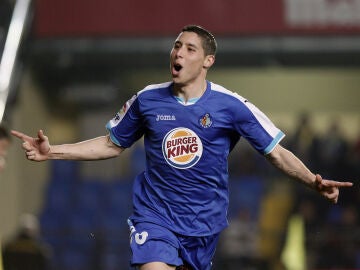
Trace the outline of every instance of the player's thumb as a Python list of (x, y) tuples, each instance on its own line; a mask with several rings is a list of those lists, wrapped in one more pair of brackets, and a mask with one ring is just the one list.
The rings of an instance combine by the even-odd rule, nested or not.
[(44, 135), (43, 130), (39, 130), (38, 133), (38, 138), (43, 141), (47, 139), (48, 138)]
[(321, 175), (317, 174), (315, 176), (315, 183), (314, 181), (315, 186), (317, 189), (321, 189), (322, 187), (322, 179)]

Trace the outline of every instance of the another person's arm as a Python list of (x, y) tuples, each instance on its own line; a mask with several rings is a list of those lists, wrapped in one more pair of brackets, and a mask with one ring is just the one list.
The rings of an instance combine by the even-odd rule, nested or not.
[(112, 158), (120, 155), (124, 148), (115, 145), (110, 139), (109, 135), (102, 136), (92, 139), (72, 144), (50, 145), (48, 137), (44, 135), (42, 130), (38, 131), (37, 137), (33, 138), (23, 133), (14, 130), (10, 133), (23, 141), (22, 147), (25, 151), (27, 159), (34, 161), (44, 161), (50, 159), (80, 160), (98, 160)]
[(266, 157), (273, 165), (292, 178), (297, 180), (318, 191), (322, 195), (326, 198), (334, 203), (336, 203), (338, 199), (340, 187), (351, 187), (353, 184), (350, 182), (341, 182), (330, 180), (324, 179), (318, 174), (314, 174), (304, 165), (302, 161), (297, 158), (293, 153), (284, 148), (280, 145), (277, 145)]

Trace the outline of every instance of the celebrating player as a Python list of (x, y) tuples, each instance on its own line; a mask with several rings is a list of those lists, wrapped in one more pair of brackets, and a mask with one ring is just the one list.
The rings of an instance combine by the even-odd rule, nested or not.
[(52, 145), (41, 129), (35, 139), (17, 131), (12, 131), (13, 135), (21, 139), (27, 158), (34, 161), (43, 161), (51, 159), (92, 160), (106, 159), (116, 157), (143, 136), (146, 154), (146, 170), (136, 177), (133, 192), (133, 201), (134, 211), (128, 221), (131, 231), (132, 265), (142, 270), (161, 270), (180, 269), (207, 270), (211, 268), (211, 263), (220, 232), (228, 225), (226, 216), (228, 205), (228, 180), (227, 159), (230, 152), (241, 137), (246, 138), (254, 148), (276, 167), (289, 176), (311, 187), (333, 203), (337, 203), (340, 187), (350, 187), (352, 183), (335, 181), (322, 179), (320, 175), (312, 173), (299, 159), (279, 144), (284, 135), (261, 111), (246, 99), (216, 84), (206, 80), (207, 71), (214, 64), (217, 46), (214, 36), (202, 27), (191, 25), (183, 28), (173, 45), (170, 55), (170, 70), (173, 81), (148, 86), (132, 97), (106, 126), (108, 131), (107, 135), (73, 144)]

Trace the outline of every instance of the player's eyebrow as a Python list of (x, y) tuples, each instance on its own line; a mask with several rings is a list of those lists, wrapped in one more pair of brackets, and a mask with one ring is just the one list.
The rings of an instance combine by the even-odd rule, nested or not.
[[(198, 49), (198, 46), (194, 45), (196, 44), (190, 43), (185, 43), (186, 46), (196, 48), (194, 49)], [(176, 40), (174, 43), (174, 45), (178, 45), (182, 46), (183, 44), (180, 40)]]
[(196, 49), (198, 48), (195, 44), (191, 43), (186, 43), (187, 46), (192, 47)]

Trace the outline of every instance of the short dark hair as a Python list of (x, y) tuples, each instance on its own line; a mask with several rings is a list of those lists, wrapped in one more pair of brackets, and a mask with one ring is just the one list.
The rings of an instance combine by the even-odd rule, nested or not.
[(216, 53), (217, 47), (217, 43), (212, 33), (204, 28), (198, 25), (188, 25), (184, 27), (183, 26), (182, 32), (193, 32), (200, 36), (202, 40), (202, 44), (204, 49), (205, 55), (215, 55)]
[(0, 124), (0, 139), (4, 139), (11, 140), (11, 137), (9, 132), (7, 128), (2, 124)]

